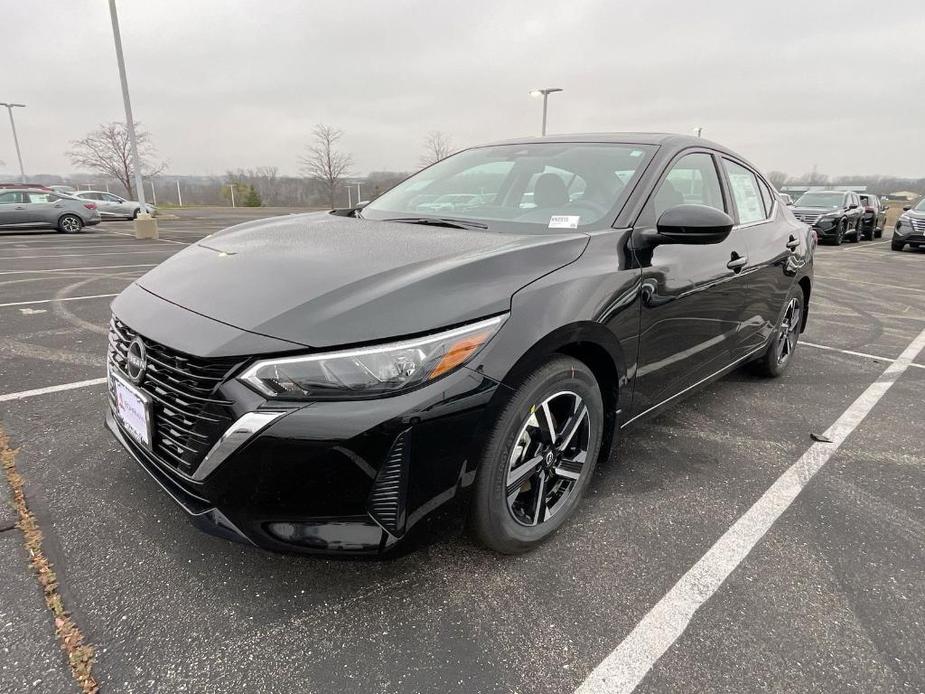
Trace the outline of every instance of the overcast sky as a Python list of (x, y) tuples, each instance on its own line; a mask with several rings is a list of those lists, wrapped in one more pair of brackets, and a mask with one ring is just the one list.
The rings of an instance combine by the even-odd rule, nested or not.
[[(703, 126), (705, 136), (731, 147), (764, 169), (800, 174), (813, 168), (830, 175), (876, 173), (925, 177), (925, 0), (831, 1), (534, 0), (523, 2), (421, 0), (361, 2), (284, 1), (120, 0), (120, 18), (135, 116), (149, 130), (171, 173), (222, 174), (226, 169), (271, 165), (293, 175), (314, 123), (324, 122), (344, 129), (343, 147), (354, 156), (355, 172), (414, 169), (428, 131), (443, 130), (460, 146), (539, 132), (541, 102), (527, 95), (534, 87), (555, 86), (566, 90), (550, 97), (550, 133), (634, 130), (688, 132)], [(106, 0), (4, 1), (0, 29), (0, 100), (28, 104), (15, 112), (27, 173), (66, 173), (74, 170), (65, 154), (69, 143), (104, 121), (124, 120)], [(0, 174), (15, 174), (16, 158), (5, 112), (0, 114)]]

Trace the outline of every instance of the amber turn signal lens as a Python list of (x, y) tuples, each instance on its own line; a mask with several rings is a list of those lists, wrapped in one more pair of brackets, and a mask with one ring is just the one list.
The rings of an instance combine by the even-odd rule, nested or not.
[(464, 337), (452, 344), (433, 370), (429, 376), (429, 381), (455, 368), (466, 361), (472, 353), (480, 347), (491, 335), (493, 331), (486, 331), (481, 333)]

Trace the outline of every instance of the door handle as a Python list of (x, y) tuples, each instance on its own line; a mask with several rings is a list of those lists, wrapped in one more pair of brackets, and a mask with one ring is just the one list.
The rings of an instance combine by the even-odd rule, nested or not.
[(22, 206), (18, 206), (14, 209), (19, 210), (25, 210), (26, 208)]
[(731, 259), (727, 262), (726, 267), (737, 273), (747, 264), (748, 260), (747, 256), (742, 256), (734, 252), (733, 251)]
[(789, 250), (794, 251), (799, 247), (800, 241), (791, 235), (786, 245)]

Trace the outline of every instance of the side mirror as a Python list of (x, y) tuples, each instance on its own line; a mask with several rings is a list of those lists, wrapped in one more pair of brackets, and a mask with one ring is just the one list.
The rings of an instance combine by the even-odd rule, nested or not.
[(657, 230), (663, 242), (687, 244), (711, 244), (723, 242), (730, 233), (734, 224), (733, 219), (723, 211), (708, 206), (695, 204), (683, 204), (670, 208), (661, 214), (657, 222)]
[(849, 210), (857, 209), (858, 207), (859, 206), (855, 203), (851, 203), (848, 207)]
[(908, 211), (912, 209), (911, 205), (907, 205), (902, 208), (904, 212), (905, 211)]

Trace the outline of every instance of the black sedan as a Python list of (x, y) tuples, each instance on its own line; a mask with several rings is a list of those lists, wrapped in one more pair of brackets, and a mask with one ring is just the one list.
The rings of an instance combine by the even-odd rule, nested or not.
[(227, 229), (192, 245), (136, 281), (114, 301), (110, 335), (108, 428), (137, 461), (205, 530), (275, 550), (378, 553), (392, 549), (424, 517), (456, 497), (467, 502), (470, 527), (481, 543), (502, 552), (523, 552), (550, 536), (575, 512), (599, 461), (606, 460), (621, 430), (652, 416), (743, 363), (769, 377), (787, 370), (804, 327), (812, 288), (813, 241), (809, 228), (792, 217), (762, 175), (738, 154), (701, 139), (671, 135), (614, 134), (517, 140), (465, 150), (416, 174), (365, 207), (251, 222)]
[(839, 245), (847, 238), (856, 243), (863, 239), (862, 220), (864, 212), (861, 207), (859, 195), (852, 191), (826, 190), (818, 190), (805, 192), (794, 204), (791, 210), (797, 219), (810, 225), (815, 229), (820, 240)]

